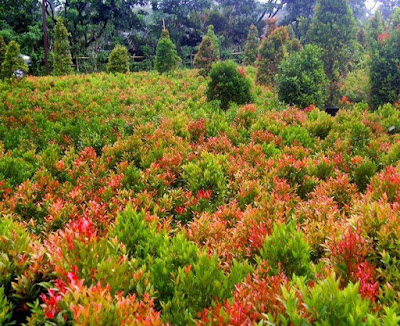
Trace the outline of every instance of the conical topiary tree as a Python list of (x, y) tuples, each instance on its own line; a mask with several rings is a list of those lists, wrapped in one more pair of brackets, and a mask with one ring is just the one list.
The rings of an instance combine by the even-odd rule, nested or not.
[(3, 79), (14, 79), (16, 70), (21, 70), (25, 73), (28, 72), (28, 67), (25, 62), (21, 56), (19, 44), (15, 41), (11, 41), (6, 48), (5, 57), (4, 55), (4, 60), (1, 67), (1, 75)]
[(129, 72), (129, 55), (128, 50), (127, 48), (123, 46), (118, 44), (112, 51), (110, 55), (107, 67), (107, 71), (113, 73), (125, 73)]
[(0, 71), (1, 69), (2, 63), (4, 62), (5, 54), (7, 45), (6, 44), (3, 37), (1, 35), (0, 37)]
[(257, 83), (266, 85), (274, 83), (275, 77), (278, 71), (278, 67), (281, 62), (287, 55), (287, 50), (286, 46), (289, 39), (288, 33), (285, 27), (280, 27), (273, 30), (266, 39), (264, 39), (260, 47), (259, 52), (259, 57), (257, 63), (257, 74), (256, 79)]
[(55, 37), (53, 57), (53, 74), (57, 76), (67, 75), (71, 73), (72, 69), (72, 58), (70, 50), (70, 45), (68, 37), (68, 32), (64, 24), (62, 19), (59, 19), (55, 27)]
[(199, 50), (196, 55), (194, 59), (194, 66), (199, 69), (199, 73), (203, 76), (207, 76), (211, 69), (212, 64), (219, 59), (215, 46), (210, 37), (206, 35), (201, 42)]
[(260, 42), (258, 32), (258, 30), (256, 26), (252, 24), (249, 31), (244, 51), (244, 64), (247, 65), (253, 65), (257, 59), (259, 46), (260, 46)]
[(156, 70), (160, 73), (169, 73), (173, 71), (181, 60), (177, 53), (176, 48), (169, 36), (169, 32), (165, 29), (164, 29), (157, 45), (155, 65)]
[(213, 44), (215, 53), (219, 60), (221, 50), (220, 47), (220, 43), (217, 36), (216, 35), (214, 31), (214, 27), (213, 25), (209, 25), (208, 28), (207, 35), (211, 40)]

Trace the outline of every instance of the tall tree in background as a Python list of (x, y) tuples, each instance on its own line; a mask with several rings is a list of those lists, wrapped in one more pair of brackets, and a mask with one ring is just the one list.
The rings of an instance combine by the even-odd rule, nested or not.
[(350, 58), (352, 47), (356, 38), (356, 31), (354, 18), (351, 9), (347, 0), (318, 0), (315, 10), (313, 21), (309, 31), (308, 40), (312, 43), (318, 45), (322, 50), (322, 56), (324, 63), (326, 75), (330, 81), (328, 104), (330, 105), (335, 104), (337, 99), (338, 83), (341, 78), (345, 76), (346, 72), (347, 64)]
[(247, 65), (253, 65), (257, 59), (259, 46), (260, 46), (260, 41), (257, 27), (255, 25), (251, 25), (244, 51), (244, 64)]
[(72, 59), (70, 49), (70, 45), (68, 37), (68, 31), (63, 22), (63, 19), (60, 18), (57, 23), (55, 29), (55, 37), (53, 57), (53, 71), (54, 75), (58, 76), (67, 75), (71, 73)]
[(135, 9), (137, 5), (143, 5), (148, 2), (144, 0), (115, 0), (111, 1), (83, 0), (66, 1), (60, 0), (53, 0), (53, 4), (49, 13), (54, 22), (57, 20), (57, 15), (63, 16), (66, 26), (71, 35), (72, 53), (78, 53), (83, 52), (97, 41), (104, 36), (107, 31), (111, 30), (126, 31), (141, 27), (143, 22)]
[(385, 27), (384, 23), (383, 16), (380, 10), (377, 10), (374, 15), (368, 22), (367, 26), (368, 36), (368, 40), (370, 48), (374, 48), (377, 44), (379, 36), (385, 32)]
[(393, 12), (396, 7), (400, 7), (400, 0), (380, 0), (378, 1), (382, 4), (379, 6), (379, 10), (382, 12), (384, 19), (388, 19), (391, 16)]
[(385, 37), (379, 43), (379, 47), (373, 54), (370, 66), (371, 92), (371, 104), (373, 108), (377, 108), (381, 105), (388, 103), (394, 103), (398, 101), (400, 97), (400, 30), (396, 28), (388, 41)]

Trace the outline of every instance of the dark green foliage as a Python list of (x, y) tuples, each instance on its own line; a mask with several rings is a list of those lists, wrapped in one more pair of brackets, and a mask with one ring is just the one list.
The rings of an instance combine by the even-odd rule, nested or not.
[(31, 177), (35, 171), (34, 166), (30, 163), (20, 158), (14, 158), (10, 156), (5, 156), (0, 159), (0, 177), (3, 179), (8, 180), (9, 183), (14, 186), (20, 184)]
[(267, 85), (274, 83), (275, 77), (278, 71), (278, 67), (282, 60), (288, 55), (286, 45), (289, 39), (288, 33), (285, 27), (280, 27), (273, 30), (264, 41), (263, 41), (259, 50), (259, 59), (257, 63), (258, 68), (257, 73), (256, 79), (258, 83)]
[(121, 45), (117, 45), (113, 50), (110, 55), (109, 60), (107, 67), (107, 71), (113, 73), (125, 73), (129, 72), (129, 56), (128, 49), (125, 47)]
[(293, 221), (287, 225), (283, 224), (274, 226), (273, 234), (266, 238), (261, 254), (262, 259), (268, 260), (271, 268), (271, 272), (275, 274), (279, 273), (280, 267), (288, 277), (292, 277), (294, 274), (298, 276), (309, 276), (311, 272), (310, 247), (305, 240), (301, 231), (296, 230), (296, 223)]
[(388, 103), (394, 103), (399, 100), (400, 94), (400, 30), (395, 30), (389, 40), (380, 45), (374, 53), (370, 62), (371, 97), (371, 104), (373, 108), (377, 108), (381, 105)]
[(178, 55), (175, 46), (169, 36), (168, 31), (164, 30), (160, 39), (157, 45), (156, 55), (155, 68), (160, 74), (173, 72), (177, 66), (177, 65), (181, 60)]
[(314, 104), (321, 107), (325, 100), (326, 96), (326, 89), (327, 79), (324, 70), (324, 65), (321, 56), (321, 51), (317, 46), (311, 45), (307, 45), (304, 49), (283, 61), (279, 68), (277, 79), (277, 86), (280, 100), (291, 105), (296, 105), (301, 108)]
[(221, 102), (221, 108), (225, 110), (229, 108), (229, 103), (245, 104), (252, 102), (251, 87), (251, 83), (244, 75), (244, 73), (240, 73), (236, 64), (233, 61), (229, 60), (225, 62), (220, 62), (213, 65), (210, 74), (211, 79), (208, 85), (207, 96), (209, 101), (218, 100)]
[(256, 62), (258, 54), (258, 50), (260, 45), (260, 41), (257, 28), (255, 25), (251, 25), (250, 28), (245, 47), (244, 52), (244, 62), (242, 62), (246, 65), (252, 65)]
[(201, 42), (199, 50), (196, 55), (194, 59), (194, 66), (199, 69), (199, 73), (204, 77), (208, 75), (211, 69), (213, 63), (219, 59), (219, 52), (216, 47), (215, 43), (209, 35), (206, 35)]
[(68, 36), (68, 32), (66, 28), (62, 19), (59, 19), (56, 25), (55, 30), (55, 37), (53, 57), (53, 74), (57, 76), (67, 75), (71, 73), (72, 69), (72, 59), (70, 50), (70, 46)]
[(330, 105), (335, 104), (338, 100), (338, 82), (341, 77), (345, 76), (347, 70), (347, 66), (353, 47), (354, 42), (356, 38), (356, 34), (355, 21), (348, 0), (318, 0), (315, 10), (314, 18), (308, 34), (308, 41), (321, 47), (322, 51), (322, 57), (324, 62), (326, 74), (330, 82), (328, 104)]
[(14, 41), (11, 41), (6, 48), (5, 56), (1, 68), (1, 77), (4, 79), (14, 79), (15, 75), (14, 74), (17, 70), (21, 70), (26, 73), (28, 71), (28, 67), (25, 62), (20, 55), (20, 47), (18, 43)]

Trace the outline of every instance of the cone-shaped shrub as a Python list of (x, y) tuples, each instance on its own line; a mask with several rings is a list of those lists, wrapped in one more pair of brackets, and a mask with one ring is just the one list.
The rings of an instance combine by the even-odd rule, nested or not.
[(20, 47), (18, 43), (12, 40), (7, 47), (5, 53), (4, 60), (1, 67), (1, 75), (3, 79), (10, 79), (14, 78), (14, 74), (17, 70), (21, 70), (26, 73), (28, 71), (28, 67), (23, 59), (22, 59), (20, 51)]
[(327, 87), (327, 80), (324, 69), (324, 64), (321, 57), (322, 57), (321, 49), (313, 45), (307, 45), (304, 49), (299, 52), (294, 54), (282, 62), (279, 68), (279, 72), (277, 76), (277, 86), (280, 100), (291, 105), (296, 105), (302, 109), (312, 104), (320, 106), (325, 102)]
[(1, 35), (0, 38), (0, 70), (1, 72), (1, 68), (3, 61), (4, 63), (5, 54), (7, 45), (6, 44), (3, 37)]
[(244, 70), (239, 72), (237, 65), (233, 61), (229, 60), (228, 61), (215, 63), (212, 67), (210, 74), (211, 79), (208, 85), (207, 96), (209, 101), (214, 100), (219, 100), (221, 103), (221, 108), (225, 110), (228, 109), (230, 102), (241, 104), (245, 104), (252, 101), (251, 88), (251, 84), (244, 74)]
[(287, 52), (286, 45), (289, 39), (288, 33), (285, 27), (279, 27), (271, 32), (267, 38), (262, 42), (259, 52), (259, 58), (257, 64), (258, 68), (256, 81), (261, 84), (273, 84), (276, 75), (278, 70), (278, 67), (282, 60), (287, 56)]
[(207, 35), (211, 40), (214, 46), (214, 50), (216, 53), (216, 55), (219, 59), (220, 55), (220, 43), (214, 31), (214, 27), (213, 25), (209, 25), (207, 33)]
[(194, 59), (194, 66), (199, 69), (199, 73), (204, 77), (208, 75), (211, 69), (213, 63), (218, 60), (218, 55), (214, 44), (209, 36), (205, 36), (201, 42), (199, 50)]
[(55, 39), (53, 57), (53, 74), (57, 76), (67, 75), (71, 73), (72, 59), (70, 49), (70, 44), (68, 38), (68, 32), (64, 24), (62, 19), (59, 19), (56, 25), (55, 30)]
[(164, 30), (159, 41), (157, 46), (156, 55), (155, 68), (160, 74), (165, 73), (169, 73), (173, 71), (181, 60), (178, 55), (174, 44), (170, 38), (168, 30)]
[(250, 28), (245, 47), (244, 52), (244, 64), (247, 65), (253, 65), (257, 59), (258, 51), (260, 44), (259, 36), (257, 27), (255, 25), (251, 25)]
[(107, 67), (107, 71), (113, 73), (125, 73), (129, 72), (129, 54), (127, 48), (121, 45), (117, 45), (112, 51), (110, 55)]

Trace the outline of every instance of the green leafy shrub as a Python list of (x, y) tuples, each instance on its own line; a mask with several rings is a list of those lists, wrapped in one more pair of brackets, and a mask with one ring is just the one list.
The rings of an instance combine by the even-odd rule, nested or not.
[(321, 139), (325, 139), (329, 134), (334, 124), (334, 121), (332, 117), (326, 113), (322, 111), (318, 110), (313, 110), (309, 115), (309, 117), (305, 125), (311, 135), (311, 136), (320, 138)]
[(173, 296), (175, 286), (174, 281), (178, 274), (178, 270), (188, 266), (193, 266), (198, 261), (198, 257), (200, 253), (196, 245), (188, 241), (182, 232), (174, 237), (169, 241), (165, 241), (158, 249), (158, 256), (151, 265), (150, 269), (151, 273), (151, 282), (157, 292), (156, 297), (162, 302), (168, 302)]
[(368, 68), (361, 68), (356, 70), (351, 71), (346, 77), (343, 82), (340, 89), (341, 94), (347, 98), (347, 99), (353, 103), (364, 102), (369, 104), (371, 91), (370, 74)]
[(155, 69), (161, 74), (165, 73), (169, 73), (173, 71), (181, 60), (178, 55), (175, 46), (170, 38), (168, 30), (163, 30), (161, 37), (157, 45), (155, 65)]
[(127, 48), (123, 46), (118, 44), (112, 51), (110, 55), (108, 64), (107, 65), (107, 71), (113, 73), (125, 73), (129, 72), (129, 55), (128, 50)]
[(310, 276), (311, 271), (310, 248), (305, 240), (301, 231), (296, 230), (296, 223), (293, 221), (287, 225), (283, 224), (279, 225), (275, 225), (271, 236), (267, 237), (260, 254), (263, 259), (268, 260), (273, 274), (278, 274), (282, 268), (287, 277), (292, 277), (294, 274), (300, 276)]
[(324, 70), (324, 65), (321, 59), (321, 51), (317, 46), (311, 45), (307, 45), (304, 49), (299, 52), (292, 55), (281, 63), (277, 77), (277, 87), (280, 100), (291, 105), (296, 105), (301, 108), (305, 108), (312, 104), (320, 106), (324, 103), (326, 96), (327, 79)]
[(3, 287), (0, 287), (0, 325), (6, 326), (14, 324), (11, 322), (12, 314), (12, 305), (7, 301), (7, 297), (5, 296), (4, 289)]
[(258, 33), (258, 30), (256, 26), (252, 24), (250, 27), (244, 51), (244, 59), (243, 63), (246, 65), (252, 65), (256, 62), (258, 54), (258, 50), (260, 45), (260, 41)]
[(372, 161), (368, 159), (365, 159), (362, 163), (354, 168), (353, 173), (353, 179), (359, 190), (362, 192), (366, 190), (371, 178), (376, 174), (377, 168), (376, 164)]
[(144, 213), (135, 211), (131, 206), (127, 206), (125, 210), (118, 214), (115, 225), (110, 234), (114, 237), (117, 237), (119, 241), (125, 245), (130, 256), (144, 260), (150, 255), (154, 256), (161, 245), (165, 243), (166, 239), (166, 235), (156, 233), (156, 226), (146, 221)]
[(197, 162), (191, 162), (184, 166), (183, 167), (183, 179), (187, 184), (190, 190), (196, 193), (200, 190), (211, 190), (213, 198), (220, 201), (225, 197), (227, 180), (223, 163), (225, 159), (221, 154), (217, 156), (206, 152), (205, 151)]
[[(293, 287), (289, 291), (283, 287), (283, 296), (282, 300), (287, 312), (279, 317), (284, 324), (307, 325), (311, 324), (322, 325), (364, 325), (365, 320), (368, 313), (370, 304), (368, 300), (363, 300), (359, 292), (359, 285), (350, 283), (347, 287), (341, 290), (339, 286), (339, 281), (335, 280), (334, 276), (331, 276), (326, 279), (318, 282), (314, 287), (309, 287), (305, 281), (300, 278), (296, 278), (292, 281)], [(304, 304), (299, 305), (298, 297), (299, 293), (301, 299)], [(303, 316), (307, 314), (311, 316), (305, 320)]]
[(210, 25), (208, 26), (207, 35), (211, 40), (212, 41), (216, 57), (219, 58), (221, 54), (221, 49), (220, 42), (214, 31), (214, 26), (212, 25)]
[(10, 156), (5, 156), (0, 159), (0, 177), (4, 179), (9, 181), (11, 185), (15, 186), (20, 184), (30, 178), (34, 174), (35, 170), (34, 166), (30, 163), (22, 159), (18, 158), (14, 158)]
[(283, 129), (281, 135), (284, 141), (285, 146), (286, 145), (291, 145), (295, 143), (296, 142), (299, 144), (303, 145), (305, 147), (311, 148), (313, 145), (314, 141), (310, 135), (307, 129), (301, 126), (296, 125), (294, 126), (290, 126)]
[(70, 46), (68, 36), (68, 32), (66, 28), (62, 19), (58, 19), (57, 23), (55, 27), (55, 37), (53, 57), (53, 71), (54, 75), (59, 76), (66, 75), (70, 74), (72, 70), (71, 65), (72, 67), (72, 58), (70, 50)]
[(251, 84), (244, 74), (239, 72), (236, 64), (230, 60), (223, 62), (215, 63), (212, 67), (210, 74), (211, 79), (208, 85), (207, 94), (208, 101), (217, 100), (221, 101), (221, 108), (225, 110), (229, 108), (229, 103), (246, 104), (252, 102), (251, 88)]
[(1, 67), (1, 77), (4, 79), (15, 79), (15, 73), (17, 70), (21, 70), (25, 73), (29, 72), (28, 71), (28, 67), (25, 62), (21, 56), (19, 44), (15, 41), (11, 41), (8, 45), (5, 53), (4, 60)]
[(216, 257), (210, 257), (207, 255), (201, 255), (196, 263), (179, 269), (175, 283), (174, 294), (172, 299), (162, 307), (165, 320), (175, 325), (188, 325), (193, 324), (198, 312), (207, 307), (211, 306), (214, 299), (224, 299), (229, 292), (228, 283), (228, 278), (218, 266), (218, 261)]

